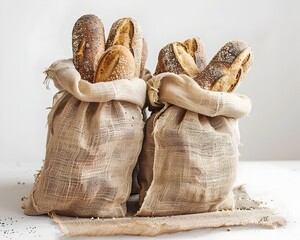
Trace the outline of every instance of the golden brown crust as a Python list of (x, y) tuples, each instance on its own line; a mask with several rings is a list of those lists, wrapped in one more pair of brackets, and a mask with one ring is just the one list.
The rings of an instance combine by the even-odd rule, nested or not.
[(114, 45), (122, 45), (128, 48), (132, 54), (135, 60), (135, 77), (140, 77), (142, 61), (146, 60), (142, 60), (143, 50), (143, 42), (142, 31), (140, 26), (134, 19), (130, 18), (122, 18), (113, 23), (107, 41), (106, 46), (106, 50)]
[(134, 77), (135, 71), (135, 62), (132, 53), (125, 46), (119, 45), (113, 45), (112, 47), (105, 51), (100, 60), (98, 68), (96, 74), (95, 78), (95, 82), (99, 82), (110, 81), (118, 79), (130, 79)]
[(187, 52), (192, 56), (200, 72), (206, 67), (207, 63), (206, 55), (203, 42), (200, 38), (196, 37), (190, 39), (188, 39), (182, 43), (187, 47)]
[(105, 50), (105, 40), (103, 23), (97, 16), (89, 14), (81, 17), (77, 20), (73, 28), (72, 36), (73, 61), (75, 68), (80, 72), (81, 78), (90, 82), (94, 82), (95, 73), (101, 56)]
[(194, 78), (202, 88), (209, 90), (216, 91), (231, 92), (236, 89), (241, 80), (242, 80), (248, 71), (252, 63), (253, 55), (251, 48), (244, 42), (238, 41), (232, 41), (225, 44), (214, 57), (204, 70), (200, 74), (197, 78)]
[(155, 71), (155, 75), (165, 72), (172, 72), (178, 74), (185, 74), (192, 77), (195, 77), (199, 75), (199, 70), (194, 60), (190, 54), (188, 52), (187, 47), (183, 44), (179, 42), (174, 42), (169, 44), (163, 48), (161, 50), (159, 53), (157, 66)]
[(145, 65), (148, 55), (148, 46), (146, 41), (143, 37), (143, 43), (142, 52), (141, 61), (140, 76), (138, 77), (142, 78)]

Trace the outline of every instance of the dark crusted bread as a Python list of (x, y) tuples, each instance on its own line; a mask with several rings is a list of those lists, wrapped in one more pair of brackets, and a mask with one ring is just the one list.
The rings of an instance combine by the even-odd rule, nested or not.
[(214, 57), (206, 67), (195, 80), (196, 80), (201, 87), (208, 90), (216, 91), (231, 92), (236, 89), (241, 80), (242, 80), (248, 71), (252, 63), (253, 55), (251, 48), (245, 42), (239, 41), (232, 41), (225, 44)]
[(97, 16), (89, 14), (81, 17), (77, 20), (73, 28), (72, 37), (73, 61), (75, 68), (80, 72), (81, 78), (90, 82), (94, 82), (95, 73), (101, 56), (105, 50), (105, 42), (104, 29), (103, 25), (101, 21)]

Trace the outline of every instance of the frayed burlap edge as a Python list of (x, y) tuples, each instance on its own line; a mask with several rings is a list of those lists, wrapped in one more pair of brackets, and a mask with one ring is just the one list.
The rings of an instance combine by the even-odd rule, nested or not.
[[(271, 209), (262, 206), (262, 202), (256, 201), (250, 198), (243, 186), (241, 186), (234, 189), (236, 201), (236, 209), (231, 211), (222, 211), (183, 215), (179, 215), (166, 217), (134, 217), (97, 219), (65, 217), (57, 215), (54, 213), (51, 214), (53, 221), (58, 224), (65, 235), (72, 236), (100, 236), (123, 235), (155, 236), (168, 233), (174, 233), (182, 231), (187, 231), (197, 229), (240, 226), (244, 226), (248, 225), (265, 227), (270, 228), (274, 228), (286, 225), (286, 220), (282, 217), (278, 215)], [(137, 211), (134, 209), (136, 198), (135, 198), (132, 205), (133, 207), (132, 211)]]

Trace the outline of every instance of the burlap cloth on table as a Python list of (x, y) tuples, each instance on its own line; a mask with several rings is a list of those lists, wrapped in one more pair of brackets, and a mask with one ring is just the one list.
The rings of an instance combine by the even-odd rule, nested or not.
[(236, 226), (244, 226), (248, 225), (272, 228), (285, 225), (286, 221), (283, 217), (276, 215), (273, 210), (263, 206), (262, 202), (256, 201), (251, 199), (242, 185), (241, 187), (234, 188), (234, 192), (236, 203), (234, 210), (181, 215), (162, 217), (133, 217), (138, 208), (137, 200), (139, 199), (137, 195), (131, 197), (128, 202), (128, 212), (126, 218), (113, 218), (99, 219), (66, 217), (53, 214), (51, 215), (54, 222), (58, 224), (65, 235), (74, 236), (100, 236), (123, 235), (155, 236), (168, 233), (173, 233), (197, 229), (225, 227)]

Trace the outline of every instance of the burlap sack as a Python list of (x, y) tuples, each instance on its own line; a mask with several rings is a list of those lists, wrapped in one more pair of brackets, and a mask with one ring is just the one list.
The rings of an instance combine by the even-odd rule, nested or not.
[[(132, 186), (131, 195), (138, 194), (140, 191), (140, 187), (138, 181), (139, 165), (138, 161), (133, 171), (132, 178)], [(153, 77), (150, 71), (146, 69), (144, 69), (140, 77), (146, 82)], [(147, 114), (148, 116), (146, 109), (144, 108), (142, 112), (143, 114), (143, 118), (145, 122), (147, 119)], [(146, 107), (150, 104), (146, 103), (145, 106)], [(148, 99), (147, 97), (146, 99)]]
[(251, 106), (250, 101), (247, 97), (230, 93), (213, 92), (204, 90), (191, 78), (185, 75), (180, 75), (166, 73), (155, 76), (148, 81), (148, 94), (152, 107), (164, 107), (152, 115), (147, 122), (146, 133), (141, 155), (139, 159), (140, 165), (139, 183), (141, 187), (140, 200), (141, 207), (136, 216), (163, 216), (179, 214), (199, 213), (234, 208), (234, 200), (232, 191), (236, 173), (237, 162), (239, 156), (238, 147), (240, 139), (237, 119), (248, 114)]
[(63, 215), (89, 217), (123, 217), (126, 213), (126, 202), (130, 195), (132, 179), (132, 172), (140, 152), (143, 139), (143, 131), (144, 123), (141, 109), (145, 104), (146, 85), (145, 81), (137, 78), (128, 80), (124, 79), (93, 84), (81, 79), (71, 60), (63, 60), (53, 64), (46, 72), (60, 91), (56, 97), (47, 121), (49, 126), (45, 162), (43, 168), (37, 178), (31, 194), (23, 205), (25, 214), (32, 215), (38, 215), (53, 212)]

